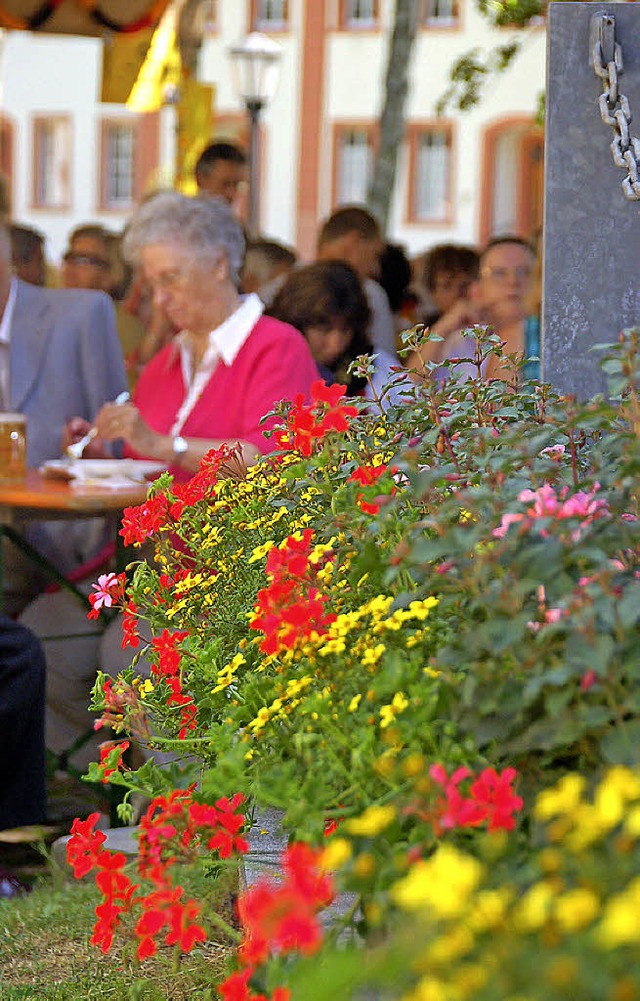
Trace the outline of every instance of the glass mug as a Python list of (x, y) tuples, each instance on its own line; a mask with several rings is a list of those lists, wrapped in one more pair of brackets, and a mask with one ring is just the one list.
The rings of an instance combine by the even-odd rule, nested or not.
[(26, 479), (26, 419), (25, 414), (5, 412), (0, 412), (0, 484), (20, 483)]

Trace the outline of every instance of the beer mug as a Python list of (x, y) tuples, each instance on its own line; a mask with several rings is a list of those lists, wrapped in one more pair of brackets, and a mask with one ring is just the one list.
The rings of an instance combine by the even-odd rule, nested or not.
[(0, 412), (0, 484), (20, 483), (26, 479), (26, 419), (25, 414), (5, 412)]

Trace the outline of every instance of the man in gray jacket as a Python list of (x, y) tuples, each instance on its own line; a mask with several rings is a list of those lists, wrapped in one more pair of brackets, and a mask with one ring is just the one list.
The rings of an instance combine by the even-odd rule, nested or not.
[[(127, 383), (112, 302), (105, 293), (81, 290), (48, 289), (27, 284), (12, 276), (10, 238), (5, 228), (0, 226), (0, 410), (24, 413), (27, 418), (27, 465), (33, 468), (61, 455), (67, 424), (78, 416), (91, 422), (100, 407), (126, 389)], [(6, 541), (2, 552), (5, 558), (5, 613), (16, 615), (38, 588), (32, 569)], [(86, 555), (72, 546), (69, 530), (60, 534), (60, 526), (30, 525), (27, 533), (30, 542), (65, 572)]]

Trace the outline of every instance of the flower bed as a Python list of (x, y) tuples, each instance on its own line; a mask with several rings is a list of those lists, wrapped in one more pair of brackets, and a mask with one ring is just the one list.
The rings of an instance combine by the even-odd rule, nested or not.
[[(358, 987), (374, 984), (383, 997), (408, 999), (637, 997), (639, 924), (628, 918), (637, 899), (640, 778), (638, 771), (639, 661), (637, 333), (631, 332), (605, 358), (618, 400), (578, 404), (536, 384), (515, 387), (476, 379), (414, 394), (403, 406), (375, 411), (343, 401), (339, 388), (315, 385), (316, 402), (282, 409), (277, 453), (245, 471), (227, 449), (206, 456), (198, 475), (183, 487), (161, 476), (144, 505), (126, 512), (122, 531), (127, 545), (154, 544), (155, 561), (138, 563), (130, 583), (111, 575), (97, 584), (93, 604), (124, 607), (125, 643), (140, 651), (136, 620), (151, 623), (150, 675), (99, 679), (94, 695), (103, 723), (151, 747), (181, 752), (183, 766), (159, 769), (150, 761), (135, 773), (122, 766), (122, 743), (108, 749), (89, 775), (158, 797), (146, 818), (156, 852), (153, 897), (130, 884), (108, 897), (109, 932), (131, 928), (142, 958), (161, 940), (191, 948), (213, 918), (175, 895), (169, 863), (186, 852), (218, 851), (214, 869), (236, 862), (243, 850), (241, 810), (250, 804), (281, 809), (291, 837), (280, 884), (262, 880), (239, 900), (238, 967), (218, 989), (226, 1000), (350, 997)], [(339, 888), (357, 893), (357, 903), (326, 936), (317, 916)], [(366, 964), (338, 939), (348, 923), (357, 925)], [(485, 331), (475, 330), (477, 364), (495, 344)], [(97, 856), (98, 873), (118, 866)]]

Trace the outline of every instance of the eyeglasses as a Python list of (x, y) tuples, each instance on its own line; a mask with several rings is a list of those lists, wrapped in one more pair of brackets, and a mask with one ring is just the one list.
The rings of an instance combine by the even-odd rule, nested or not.
[(81, 266), (91, 266), (105, 269), (109, 269), (110, 265), (108, 261), (92, 255), (78, 253), (71, 251), (67, 251), (63, 256), (63, 262), (74, 264)]
[(518, 280), (524, 281), (530, 278), (533, 270), (527, 266), (519, 266), (514, 268), (496, 267), (492, 268), (488, 267), (482, 269), (481, 273), (482, 277), (491, 278), (497, 281), (502, 282), (514, 277)]
[(176, 270), (162, 273), (154, 277), (147, 277), (147, 282), (152, 289), (159, 289), (162, 291), (172, 291), (182, 285), (187, 276), (187, 272), (183, 270)]

